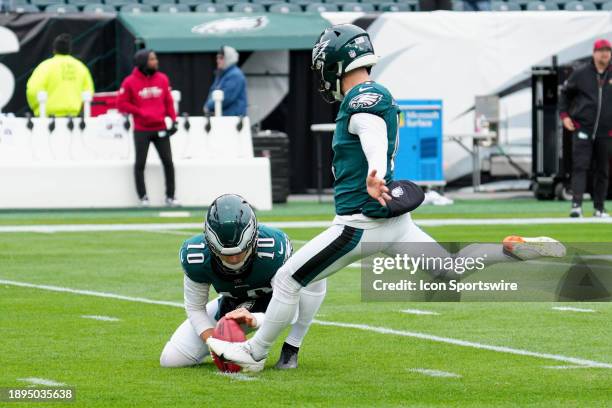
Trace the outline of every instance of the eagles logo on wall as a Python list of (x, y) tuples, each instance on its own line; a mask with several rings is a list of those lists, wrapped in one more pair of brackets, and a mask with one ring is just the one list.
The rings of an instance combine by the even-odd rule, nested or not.
[(369, 92), (371, 93), (366, 93), (360, 94), (352, 98), (349, 103), (349, 107), (353, 109), (362, 108), (370, 108), (374, 106), (379, 103), (382, 98), (382, 94), (374, 93)]
[(265, 16), (256, 16), (254, 17), (226, 18), (215, 20), (195, 26), (191, 30), (192, 33), (204, 35), (211, 34), (224, 34), (234, 32), (240, 32), (251, 31), (261, 29), (267, 26), (270, 20)]

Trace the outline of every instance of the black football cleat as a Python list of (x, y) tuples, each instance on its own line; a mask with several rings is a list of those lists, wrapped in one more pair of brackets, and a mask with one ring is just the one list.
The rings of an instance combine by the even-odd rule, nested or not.
[(276, 369), (296, 369), (298, 366), (298, 356), (299, 348), (288, 344), (289, 343), (284, 343), (281, 352), (279, 359), (275, 366)]

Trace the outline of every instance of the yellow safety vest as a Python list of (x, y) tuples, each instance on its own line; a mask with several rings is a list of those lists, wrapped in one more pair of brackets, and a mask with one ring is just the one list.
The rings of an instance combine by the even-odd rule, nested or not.
[(94, 92), (93, 80), (87, 67), (79, 60), (69, 55), (58, 54), (44, 61), (36, 67), (27, 83), (27, 97), (28, 103), (35, 115), (39, 116), (38, 92), (43, 91), (47, 92), (46, 112), (48, 116), (52, 115), (59, 116), (77, 116), (81, 110), (82, 102), (82, 92), (87, 91)]

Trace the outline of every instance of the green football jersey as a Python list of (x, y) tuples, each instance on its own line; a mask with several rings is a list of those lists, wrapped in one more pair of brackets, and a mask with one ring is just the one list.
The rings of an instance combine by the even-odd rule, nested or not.
[(231, 280), (224, 279), (214, 270), (219, 267), (213, 259), (203, 234), (199, 234), (185, 241), (181, 248), (179, 255), (184, 272), (194, 282), (211, 284), (217, 293), (221, 295), (244, 300), (258, 298), (272, 292), (271, 281), (277, 271), (291, 255), (292, 247), (288, 236), (280, 230), (263, 225), (259, 225), (257, 243), (253, 261), (245, 272)]
[(368, 195), (366, 185), (366, 179), (368, 172), (368, 164), (358, 136), (349, 132), (349, 123), (352, 115), (358, 113), (369, 113), (379, 116), (385, 121), (387, 128), (387, 172), (384, 177), (387, 184), (393, 180), (394, 159), (398, 146), (398, 119), (399, 107), (394, 101), (389, 91), (383, 86), (374, 82), (367, 82), (353, 87), (344, 98), (340, 106), (336, 121), (336, 128), (332, 139), (333, 159), (333, 166), (336, 214), (343, 215), (362, 213), (366, 207), (369, 213), (377, 212), (383, 208), (377, 201)]

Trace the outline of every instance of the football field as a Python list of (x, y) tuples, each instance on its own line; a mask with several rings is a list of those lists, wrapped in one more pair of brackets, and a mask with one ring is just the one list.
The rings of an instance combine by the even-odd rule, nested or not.
[[(210, 359), (195, 368), (165, 369), (159, 366), (159, 354), (176, 327), (186, 319), (182, 304), (182, 273), (177, 253), (183, 241), (198, 232), (204, 210), (184, 209), (173, 212), (150, 210), (124, 211), (0, 212), (0, 387), (63, 385), (76, 389), (76, 400), (65, 405), (82, 407), (219, 406), (287, 406), (544, 407), (612, 407), (612, 306), (608, 303), (413, 303), (361, 302), (360, 267), (350, 266), (329, 278), (327, 297), (300, 351), (300, 368), (292, 371), (273, 370), (282, 341), (273, 348), (265, 371), (256, 375), (221, 375)], [(567, 203), (526, 201), (461, 201), (450, 207), (420, 207), (413, 216), (418, 224), (438, 241), (500, 242), (506, 235), (549, 236), (565, 242), (612, 242), (612, 223), (593, 222), (566, 223)], [(292, 203), (259, 214), (261, 223), (274, 222), (283, 225), (297, 248), (316, 235), (331, 218), (331, 204)]]

